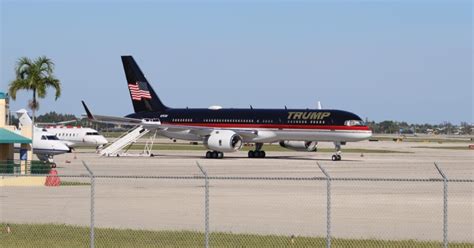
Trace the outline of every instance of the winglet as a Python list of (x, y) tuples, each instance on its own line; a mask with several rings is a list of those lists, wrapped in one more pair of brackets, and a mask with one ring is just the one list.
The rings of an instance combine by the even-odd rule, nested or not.
[(87, 116), (89, 120), (94, 120), (94, 117), (88, 108), (84, 101), (81, 101), (84, 108), (86, 112)]

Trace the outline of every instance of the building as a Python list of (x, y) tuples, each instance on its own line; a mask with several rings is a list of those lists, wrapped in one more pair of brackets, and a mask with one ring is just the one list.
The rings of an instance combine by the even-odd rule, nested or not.
[(20, 135), (15, 132), (16, 127), (8, 125), (9, 119), (9, 101), (8, 94), (0, 92), (0, 165), (6, 166), (8, 164), (14, 164), (14, 144), (20, 144), (20, 149), (24, 155), (20, 162), (21, 173), (26, 173), (26, 164), (28, 164), (31, 159), (32, 155), (32, 130), (26, 130)]

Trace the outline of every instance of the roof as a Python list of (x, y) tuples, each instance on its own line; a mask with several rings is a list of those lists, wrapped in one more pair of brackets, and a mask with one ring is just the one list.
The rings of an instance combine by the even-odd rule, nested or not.
[(0, 99), (6, 99), (7, 98), (7, 94), (3, 92), (0, 92)]
[(3, 128), (0, 128), (0, 144), (9, 144), (18, 143), (25, 144), (30, 143), (33, 141), (20, 135)]

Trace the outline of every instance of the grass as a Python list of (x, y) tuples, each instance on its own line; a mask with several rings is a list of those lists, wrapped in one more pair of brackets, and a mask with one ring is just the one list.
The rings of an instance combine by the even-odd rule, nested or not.
[(88, 186), (91, 184), (86, 182), (82, 182), (66, 181), (61, 181), (61, 186)]
[(473, 141), (468, 138), (448, 138), (438, 137), (440, 138), (434, 137), (425, 137), (421, 136), (415, 137), (411, 136), (403, 137), (397, 135), (389, 136), (379, 136), (375, 135), (370, 138), (371, 139), (375, 139), (381, 141), (394, 141), (394, 139), (401, 139), (402, 142), (411, 142), (432, 143), (469, 143)]
[[(66, 247), (70, 248), (81, 247), (87, 247), (90, 241), (88, 228), (68, 225), (50, 224), (10, 224), (11, 233), (6, 233), (6, 223), (0, 224), (0, 246), (3, 248), (12, 247), (22, 247), (26, 248), (41, 247)], [(203, 247), (204, 241), (204, 234), (199, 232), (185, 231), (154, 231), (104, 228), (95, 228), (95, 247)], [(285, 236), (220, 233), (210, 233), (210, 247), (317, 247), (325, 247), (325, 239), (321, 237), (295, 237), (292, 243), (291, 237)], [(442, 247), (441, 242), (408, 240), (393, 241), (369, 239), (332, 239), (332, 247), (365, 247), (369, 248), (376, 247)], [(468, 247), (472, 248), (474, 244), (470, 243), (450, 243), (449, 247), (460, 248)]]
[(471, 149), (467, 146), (415, 146), (411, 148), (422, 148), (437, 149), (441, 149), (458, 150), (470, 150), (474, 151), (473, 149)]

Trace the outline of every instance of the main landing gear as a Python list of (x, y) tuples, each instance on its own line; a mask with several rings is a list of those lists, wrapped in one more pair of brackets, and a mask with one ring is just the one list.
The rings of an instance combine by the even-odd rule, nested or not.
[(221, 159), (224, 157), (224, 153), (219, 151), (207, 151), (206, 154), (206, 158)]
[(332, 161), (340, 161), (342, 159), (341, 154), (342, 153), (341, 150), (341, 143), (339, 142), (334, 142), (336, 151), (334, 155), (332, 155)]
[(263, 143), (256, 143), (255, 147), (255, 151), (250, 150), (248, 153), (248, 157), (251, 158), (265, 158), (266, 154), (265, 151), (261, 150), (263, 146)]

